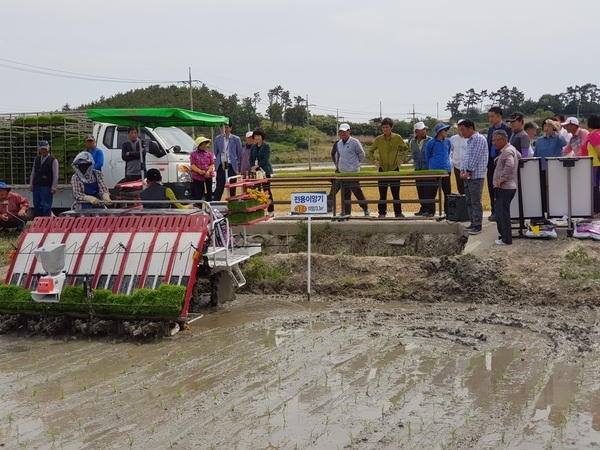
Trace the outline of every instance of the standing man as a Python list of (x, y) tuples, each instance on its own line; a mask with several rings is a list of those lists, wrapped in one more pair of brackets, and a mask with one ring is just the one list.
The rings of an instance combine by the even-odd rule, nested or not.
[[(366, 156), (363, 148), (358, 140), (350, 136), (350, 126), (346, 123), (342, 123), (339, 128), (339, 133), (340, 139), (337, 144), (338, 159), (338, 163), (337, 167), (340, 172), (360, 172), (360, 163)], [(369, 216), (370, 212), (368, 208), (368, 203), (358, 181), (341, 181), (343, 188), (343, 215), (347, 216), (351, 215), (352, 204), (347, 203), (351, 197), (352, 192), (359, 202), (359, 204), (363, 210), (365, 216)]]
[[(428, 169), (425, 154), (425, 147), (432, 138), (426, 134), (428, 127), (422, 122), (416, 122), (413, 127), (414, 135), (409, 144), (412, 155), (412, 161), (415, 172)], [(429, 198), (428, 189), (431, 189), (427, 181), (420, 180), (416, 180), (416, 187), (419, 199), (422, 200)], [(421, 203), (419, 211), (414, 214), (416, 216), (428, 215), (427, 203)]]
[(479, 234), (482, 230), (482, 220), (483, 216), (482, 199), (482, 195), (485, 177), (488, 166), (489, 151), (486, 139), (475, 130), (475, 125), (473, 121), (469, 119), (465, 119), (460, 125), (462, 134), (467, 140), (467, 151), (463, 160), (463, 164), (460, 175), (465, 182), (465, 192), (470, 223), (466, 229), (470, 235), (474, 235)]
[(488, 131), (487, 141), (489, 152), (489, 157), (487, 165), (487, 181), (488, 191), (492, 207), (491, 215), (487, 219), (491, 221), (495, 221), (495, 212), (494, 199), (495, 201), (493, 182), (493, 176), (495, 168), (494, 160), (499, 154), (498, 149), (495, 148), (492, 142), (492, 138), (493, 132), (501, 129), (505, 131), (510, 139), (512, 132), (511, 128), (503, 122), (503, 110), (499, 107), (495, 106), (488, 110), (488, 116), (491, 126)]
[[(425, 150), (425, 156), (429, 170), (443, 170), (447, 172), (449, 176), (442, 179), (441, 186), (444, 196), (444, 201), (443, 210), (446, 211), (446, 197), (451, 194), (451, 183), (450, 176), (452, 169), (450, 158), (451, 146), (450, 139), (447, 138), (448, 130), (451, 126), (440, 122), (435, 126), (434, 131), (435, 137), (427, 143)], [(427, 213), (423, 216), (433, 217), (435, 214), (435, 203), (432, 202), (427, 205)], [(435, 199), (438, 193), (438, 188), (436, 187), (429, 190), (430, 199)]]
[[(399, 172), (399, 167), (408, 155), (409, 149), (401, 135), (392, 132), (394, 123), (391, 118), (384, 118), (381, 123), (381, 129), (383, 134), (377, 136), (374, 141), (369, 150), (370, 159), (377, 168), (379, 172), (388, 172), (395, 171)], [(400, 200), (400, 186), (399, 181), (386, 181), (378, 181), (379, 201), (387, 201), (387, 191), (389, 187), (393, 200)], [(394, 203), (393, 206), (395, 217), (400, 218), (404, 218), (401, 203)], [(387, 208), (386, 203), (378, 203), (379, 218), (386, 218)]]
[(144, 142), (138, 138), (138, 128), (131, 126), (128, 130), (128, 134), (129, 140), (124, 142), (122, 145), (122, 159), (126, 162), (125, 171), (125, 178), (121, 181), (130, 181), (141, 180), (144, 169), (142, 160), (145, 156), (146, 151)]
[[(233, 126), (231, 122), (224, 125), (224, 133), (219, 135), (215, 138), (214, 145), (215, 164), (217, 168), (216, 177), (216, 187), (213, 200), (217, 201), (221, 200), (228, 177), (236, 176), (239, 172), (239, 168), (242, 157), (242, 148), (241, 139), (237, 136), (231, 133)], [(235, 196), (236, 188), (230, 188), (230, 196)], [(250, 161), (250, 164), (253, 165), (254, 161)]]
[(460, 176), (460, 172), (462, 165), (463, 158), (466, 153), (467, 143), (467, 139), (462, 136), (460, 125), (464, 119), (460, 119), (457, 123), (457, 134), (452, 136), (450, 139), (451, 145), (451, 160), (456, 183), (459, 194), (464, 194), (464, 180)]
[(582, 156), (582, 143), (587, 140), (589, 134), (588, 130), (580, 128), (578, 119), (574, 117), (569, 117), (561, 124), (571, 136), (566, 147), (563, 150), (563, 156), (576, 157)]
[(35, 158), (30, 178), (29, 190), (33, 193), (33, 198), (35, 217), (39, 216), (52, 217), (52, 211), (53, 195), (57, 192), (59, 171), (59, 166), (58, 161), (54, 156), (50, 154), (50, 143), (44, 139), (38, 142), (39, 155)]
[(104, 158), (103, 151), (96, 146), (96, 141), (93, 135), (89, 134), (86, 138), (86, 143), (87, 151), (90, 152), (94, 160), (94, 164), (93, 169), (101, 171), (104, 164)]
[[(524, 128), (524, 115), (520, 112), (514, 112), (506, 121), (510, 126), (513, 133), (510, 139), (510, 143), (520, 154), (524, 158), (529, 158), (530, 139)], [(496, 165), (496, 171), (497, 169), (497, 163)]]
[(493, 133), (492, 139), (496, 148), (500, 149), (500, 154), (497, 158), (494, 174), (493, 184), (496, 189), (496, 220), (497, 228), (500, 238), (494, 241), (496, 245), (508, 245), (512, 244), (512, 236), (510, 210), (510, 205), (515, 195), (517, 186), (516, 182), (518, 167), (518, 162), (522, 155), (508, 141), (508, 136), (503, 130), (499, 130)]
[(534, 121), (530, 121), (524, 124), (524, 131), (528, 136), (530, 140), (530, 145), (528, 155), (528, 157), (534, 157), (534, 144), (537, 138), (538, 124)]

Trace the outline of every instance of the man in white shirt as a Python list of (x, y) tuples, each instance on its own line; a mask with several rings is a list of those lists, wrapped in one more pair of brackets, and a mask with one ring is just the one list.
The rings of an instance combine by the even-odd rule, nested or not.
[(451, 152), (450, 156), (452, 164), (458, 191), (460, 195), (464, 194), (464, 180), (460, 176), (463, 159), (467, 149), (467, 139), (462, 136), (462, 130), (459, 126), (464, 120), (463, 118), (456, 123), (457, 130), (457, 134), (450, 138), (451, 146)]

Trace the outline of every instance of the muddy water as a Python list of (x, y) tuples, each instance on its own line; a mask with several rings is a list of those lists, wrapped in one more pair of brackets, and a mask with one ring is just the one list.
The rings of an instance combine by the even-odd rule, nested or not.
[(103, 338), (42, 338), (15, 334), (0, 336), (0, 444), (7, 448), (120, 449), (124, 448), (235, 449), (399, 449), (498, 449), (586, 448), (600, 444), (600, 362), (594, 345), (597, 338), (596, 311), (485, 305), (380, 303), (370, 300), (348, 302), (298, 301), (284, 297), (241, 297), (235, 301), (193, 323), (190, 329), (171, 338), (148, 342), (124, 342)]

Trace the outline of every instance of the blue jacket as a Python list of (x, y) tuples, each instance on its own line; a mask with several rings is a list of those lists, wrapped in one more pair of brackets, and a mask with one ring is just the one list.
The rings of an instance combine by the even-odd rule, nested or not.
[(94, 147), (91, 152), (90, 152), (94, 160), (94, 164), (93, 169), (98, 170), (102, 170), (102, 168), (104, 164), (104, 157), (103, 152), (100, 148)]
[(436, 138), (432, 138), (427, 144), (425, 150), (425, 155), (428, 167), (431, 170), (445, 170), (449, 173), (452, 171), (452, 167), (450, 157), (451, 147), (451, 143), (450, 139), (446, 138), (442, 141), (441, 141)]
[(549, 137), (543, 136), (537, 139), (535, 149), (535, 157), (541, 158), (542, 165), (541, 170), (546, 171), (546, 159), (548, 157), (559, 157), (563, 156), (563, 147), (567, 145), (566, 140), (562, 136), (558, 136), (556, 132), (555, 132)]
[[(229, 161), (233, 170), (238, 174), (242, 156), (242, 146), (240, 138), (234, 134), (230, 134), (228, 149)], [(220, 134), (215, 139), (214, 146), (215, 168), (218, 168), (221, 164), (221, 159), (225, 149), (225, 139), (224, 134)]]

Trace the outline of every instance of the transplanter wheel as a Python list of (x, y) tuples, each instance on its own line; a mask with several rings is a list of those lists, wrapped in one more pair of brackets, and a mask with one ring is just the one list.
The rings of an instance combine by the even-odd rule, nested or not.
[(210, 276), (210, 288), (211, 296), (209, 305), (214, 307), (221, 303), (231, 301), (235, 299), (235, 294), (234, 281), (231, 275), (225, 271), (220, 271)]

